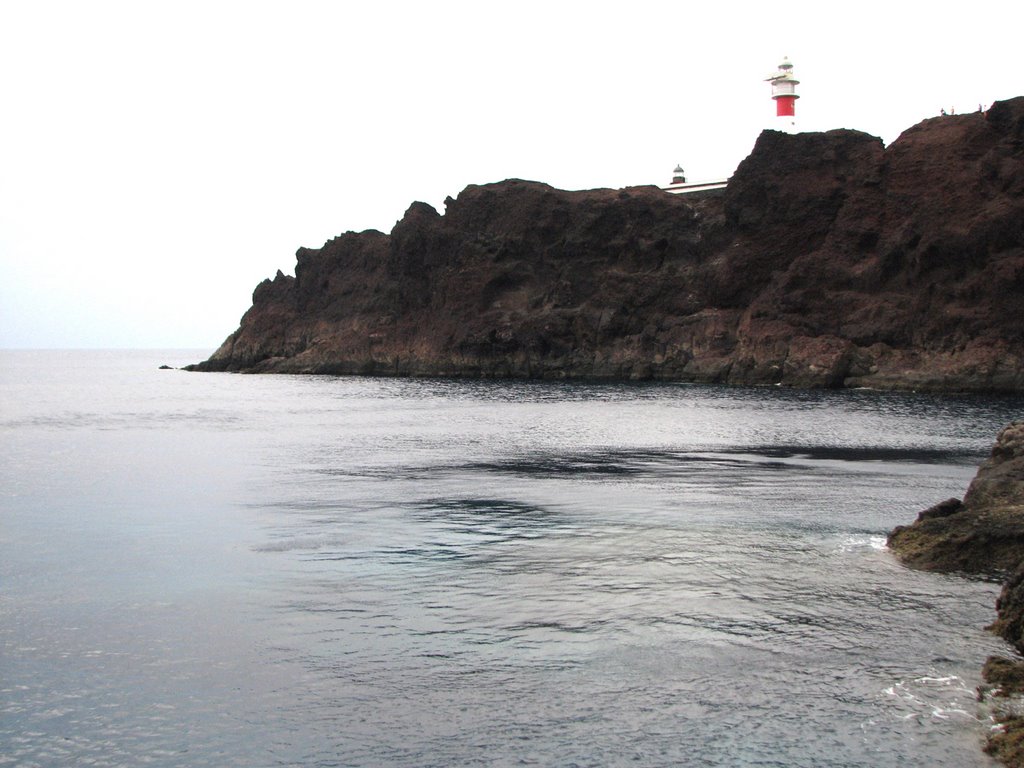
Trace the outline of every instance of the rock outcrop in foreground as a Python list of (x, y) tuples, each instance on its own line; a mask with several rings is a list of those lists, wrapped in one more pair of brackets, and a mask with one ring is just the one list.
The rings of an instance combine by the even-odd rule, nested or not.
[[(889, 547), (907, 564), (927, 570), (1009, 576), (997, 602), (997, 621), (990, 627), (1024, 655), (1024, 421), (1017, 421), (1002, 430), (998, 436), (990, 457), (981, 467), (962, 501), (951, 499), (921, 513), (914, 525), (896, 528), (889, 536)], [(999, 706), (998, 700), (1024, 697), (1024, 662), (992, 657), (986, 662), (984, 673), (1003, 726), (990, 737), (988, 751), (1010, 766), (1024, 766), (1024, 719), (1014, 714), (1015, 706)]]
[(570, 378), (661, 379), (738, 384), (984, 391), (1024, 391), (1024, 101), (1023, 97), (995, 104), (987, 113), (931, 118), (906, 131), (886, 149), (878, 138), (848, 130), (793, 135), (764, 131), (722, 194), (677, 197), (653, 187), (567, 192), (524, 180), (468, 187), (439, 214), (427, 204), (414, 203), (389, 235), (374, 231), (342, 234), (319, 249), (299, 249), (294, 278), (281, 274), (258, 285), (240, 327), (198, 370), (306, 373)]
[(1013, 423), (1000, 432), (988, 460), (982, 465), (962, 500), (950, 499), (920, 513), (914, 525), (897, 527), (889, 536), (889, 547), (908, 565), (926, 570), (993, 575), (1010, 574), (1024, 563), (1024, 421)]

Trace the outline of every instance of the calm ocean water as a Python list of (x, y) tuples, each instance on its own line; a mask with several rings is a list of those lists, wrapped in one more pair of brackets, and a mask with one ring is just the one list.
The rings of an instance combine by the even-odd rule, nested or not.
[(1024, 400), (872, 393), (727, 389), (696, 386), (463, 382), (203, 374), (156, 370), (197, 361), (205, 352), (0, 352), (0, 766), (89, 766), (992, 766), (980, 750), (990, 721), (973, 694), (985, 656), (1010, 650), (982, 629), (993, 619), (997, 584), (906, 570), (884, 549), (884, 533), (933, 503), (962, 494), (1001, 425), (1024, 414)]

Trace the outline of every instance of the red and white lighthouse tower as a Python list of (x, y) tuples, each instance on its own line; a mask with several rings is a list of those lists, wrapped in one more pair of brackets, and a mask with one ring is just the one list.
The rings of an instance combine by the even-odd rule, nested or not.
[(772, 97), (776, 102), (776, 111), (777, 121), (784, 130), (792, 130), (795, 126), (795, 101), (800, 97), (796, 92), (796, 85), (800, 84), (793, 74), (793, 65), (786, 56), (783, 61), (778, 67), (778, 71), (765, 80), (772, 84)]

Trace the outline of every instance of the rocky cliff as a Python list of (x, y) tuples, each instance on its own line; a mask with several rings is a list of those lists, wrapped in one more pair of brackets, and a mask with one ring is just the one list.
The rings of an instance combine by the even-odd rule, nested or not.
[(826, 387), (861, 386), (942, 390), (1021, 391), (1024, 382), (1024, 97), (994, 104), (988, 112), (926, 119), (885, 148), (879, 139), (850, 130), (790, 135), (766, 130), (721, 195), (674, 196), (653, 187), (566, 192), (538, 183), (514, 180), (467, 188), (440, 213), (424, 203), (414, 203), (390, 233), (346, 233), (317, 249), (299, 249), (294, 278), (281, 274), (258, 285), (240, 326), (199, 370), (417, 375), (621, 378)]
[[(1017, 421), (1004, 428), (997, 437), (989, 459), (982, 465), (962, 500), (951, 499), (922, 512), (911, 526), (898, 527), (889, 535), (889, 546), (907, 565), (937, 571), (1009, 576), (997, 603), (997, 621), (990, 627), (1024, 655), (1024, 421)], [(1024, 661), (993, 657), (986, 662), (984, 675), (989, 687), (985, 693), (1001, 726), (990, 734), (988, 751), (1010, 766), (1024, 766), (1024, 717), (1020, 716), (1024, 699)]]

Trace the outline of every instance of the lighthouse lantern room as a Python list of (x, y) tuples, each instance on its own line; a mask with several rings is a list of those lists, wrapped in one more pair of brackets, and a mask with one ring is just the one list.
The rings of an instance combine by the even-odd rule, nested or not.
[(776, 117), (783, 119), (792, 126), (795, 118), (795, 100), (800, 97), (796, 92), (796, 85), (800, 84), (793, 74), (793, 65), (786, 56), (783, 61), (778, 67), (778, 71), (765, 79), (772, 84), (772, 97), (776, 102)]

